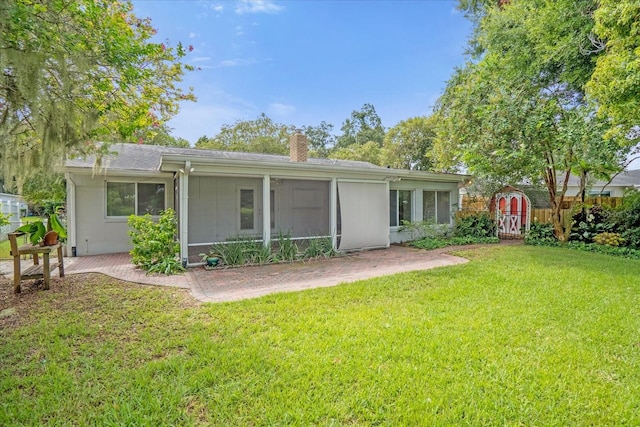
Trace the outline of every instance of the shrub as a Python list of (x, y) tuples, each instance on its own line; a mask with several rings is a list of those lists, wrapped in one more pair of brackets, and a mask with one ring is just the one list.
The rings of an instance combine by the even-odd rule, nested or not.
[(610, 221), (610, 212), (601, 205), (594, 205), (590, 207), (581, 206), (579, 211), (572, 216), (573, 224), (569, 240), (574, 241), (581, 241), (587, 243), (593, 242), (595, 236), (602, 233), (611, 231), (613, 227)]
[(462, 217), (457, 217), (455, 222), (454, 235), (460, 237), (476, 237), (480, 238), (485, 237), (492, 237), (496, 235), (496, 227), (495, 223), (488, 212), (480, 212), (475, 214)]
[(289, 234), (279, 233), (277, 240), (277, 246), (274, 252), (274, 257), (276, 261), (293, 261), (297, 259), (299, 254), (298, 246), (296, 244), (291, 238)]
[(410, 241), (411, 240), (430, 238), (444, 238), (448, 236), (450, 232), (449, 224), (437, 224), (433, 218), (432, 220), (414, 221), (412, 222), (403, 220), (399, 231), (409, 231), (411, 235)]
[(600, 245), (613, 246), (621, 246), (624, 241), (624, 239), (617, 233), (604, 232), (599, 234), (594, 237), (594, 242)]
[(550, 246), (557, 245), (558, 242), (554, 234), (553, 224), (549, 223), (542, 223), (535, 221), (530, 224), (530, 228), (525, 235), (524, 243), (530, 245), (537, 245)]
[(179, 243), (176, 238), (177, 232), (177, 220), (173, 209), (167, 209), (161, 213), (158, 223), (153, 221), (151, 215), (147, 214), (143, 216), (130, 215), (128, 219), (128, 224), (130, 228), (128, 232), (134, 248), (130, 251), (133, 263), (149, 273), (173, 274), (185, 270), (177, 256), (179, 252)]
[(626, 243), (630, 248), (640, 249), (640, 191), (634, 190), (629, 190), (625, 195), (622, 208), (620, 209), (612, 216), (613, 230), (619, 232)]

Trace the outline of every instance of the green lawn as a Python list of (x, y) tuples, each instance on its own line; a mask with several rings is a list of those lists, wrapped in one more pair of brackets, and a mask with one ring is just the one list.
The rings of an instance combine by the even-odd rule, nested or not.
[(0, 425), (414, 425), (603, 426), (640, 425), (640, 262), (559, 248), (531, 247), (491, 247), (462, 253), (472, 261), (464, 265), (399, 275), (329, 288), (266, 297), (243, 302), (198, 306), (181, 290), (124, 284), (98, 276), (51, 286), (53, 291), (36, 291), (5, 301), (17, 311), (0, 319)]

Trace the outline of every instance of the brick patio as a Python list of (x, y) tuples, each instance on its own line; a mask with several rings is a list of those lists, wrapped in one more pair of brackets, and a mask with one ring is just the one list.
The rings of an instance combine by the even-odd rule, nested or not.
[[(131, 264), (130, 257), (127, 253), (65, 258), (65, 274), (76, 274), (93, 272), (102, 273), (121, 280), (144, 284), (188, 288), (196, 299), (205, 302), (231, 301), (252, 298), (274, 293), (298, 291), (313, 288), (334, 286), (338, 284), (409, 271), (422, 270), (464, 263), (466, 259), (450, 255), (444, 252), (451, 249), (428, 251), (394, 245), (387, 249), (357, 252), (334, 258), (292, 263), (234, 268), (219, 268), (207, 270), (203, 267), (190, 268), (183, 274), (168, 276), (155, 274), (149, 275)], [(1, 261), (0, 266), (0, 273), (11, 279), (13, 269), (11, 261)], [(506, 241), (501, 244), (519, 244), (519, 241)], [(58, 277), (57, 269), (51, 277)]]

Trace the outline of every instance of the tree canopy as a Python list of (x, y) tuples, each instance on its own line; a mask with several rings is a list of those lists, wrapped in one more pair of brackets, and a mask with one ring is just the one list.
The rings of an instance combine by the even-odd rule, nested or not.
[(382, 146), (386, 129), (382, 125), (381, 120), (372, 104), (364, 104), (360, 111), (353, 110), (350, 117), (344, 121), (341, 127), (342, 134), (337, 139), (337, 148), (343, 148), (355, 144), (364, 144), (370, 141), (375, 142), (378, 146)]
[(288, 154), (289, 146), (289, 137), (295, 130), (294, 126), (276, 123), (262, 112), (255, 120), (238, 120), (232, 125), (223, 125), (220, 132), (212, 138), (200, 137), (196, 143), (196, 148), (218, 150), (262, 153), (283, 155)]
[(640, 64), (640, 3), (636, 0), (599, 0), (599, 7), (595, 13), (595, 32), (601, 39), (596, 41), (596, 47), (605, 50), (605, 54), (599, 56), (595, 69), (587, 86), (588, 93), (594, 97), (599, 106), (601, 115), (611, 118), (613, 125), (609, 132), (609, 136), (626, 137), (636, 141), (640, 140)]
[(381, 154), (383, 162), (390, 166), (395, 168), (421, 170), (432, 170), (434, 165), (432, 159), (432, 147), (436, 134), (436, 123), (434, 115), (427, 117), (414, 117), (400, 122), (387, 131), (384, 138), (384, 146)]
[(178, 111), (178, 101), (195, 99), (190, 90), (186, 91), (177, 85), (190, 67), (179, 62), (189, 49), (179, 44), (172, 48), (168, 43), (151, 42), (155, 32), (149, 20), (135, 17), (129, 0), (5, 0), (0, 5), (0, 154), (0, 167), (6, 177), (17, 177), (19, 182), (31, 173), (50, 170), (67, 156), (81, 154), (95, 149), (94, 141), (104, 142), (103, 149), (112, 141), (136, 141), (149, 129), (161, 126)]
[(591, 49), (594, 25), (593, 12), (597, 6), (597, 0), (512, 0), (499, 5), (495, 2), (465, 1), (460, 3), (468, 13), (473, 14), (476, 26), (474, 38), (470, 43), (468, 64), (454, 73), (437, 105), (436, 113), (440, 124), (436, 143), (441, 167), (448, 167), (459, 162), (466, 165), (471, 173), (494, 180), (516, 184), (527, 182), (533, 184), (541, 183), (547, 188), (554, 213), (553, 219), (556, 236), (562, 239), (568, 231), (560, 221), (560, 211), (571, 172), (581, 175), (585, 170), (602, 172), (619, 167), (630, 149), (623, 142), (603, 139), (608, 125), (606, 118), (595, 117), (595, 108), (585, 98), (584, 86), (591, 77), (599, 51)]

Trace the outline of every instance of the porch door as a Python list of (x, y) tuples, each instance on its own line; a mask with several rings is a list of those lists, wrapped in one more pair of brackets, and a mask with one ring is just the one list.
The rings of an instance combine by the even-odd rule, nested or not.
[(528, 198), (525, 194), (517, 192), (512, 192), (508, 193), (501, 193), (496, 195), (496, 217), (498, 228), (498, 232), (499, 236), (508, 237), (521, 237), (524, 231), (529, 230), (530, 220), (530, 203)]

